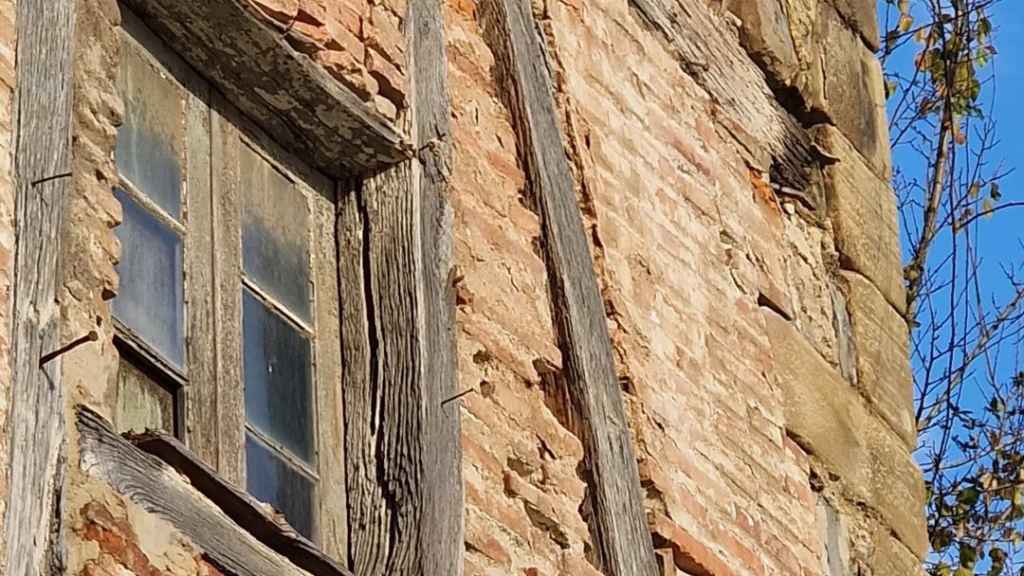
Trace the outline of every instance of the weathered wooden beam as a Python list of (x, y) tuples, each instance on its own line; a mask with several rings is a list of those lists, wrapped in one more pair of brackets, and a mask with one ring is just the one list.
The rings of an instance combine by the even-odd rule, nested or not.
[(102, 417), (81, 406), (76, 417), (80, 441), (80, 466), (85, 473), (107, 483), (116, 491), (148, 512), (166, 520), (197, 546), (216, 564), (236, 576), (302, 576), (300, 569), (319, 576), (352, 576), (349, 572), (335, 563), (287, 525), (276, 521), (251, 497), (231, 486), (174, 439), (165, 435), (145, 435), (134, 438), (138, 446), (116, 434)]
[(424, 432), (428, 441), (424, 444), (423, 505), (423, 526), (420, 531), (420, 549), (423, 556), (421, 574), (461, 575), (463, 554), (463, 490), (461, 466), (460, 419), (461, 408), (459, 402), (444, 402), (456, 394), (457, 378), (456, 369), (455, 296), (453, 282), (453, 211), (449, 201), (449, 182), (452, 160), (450, 123), (451, 109), (447, 81), (448, 64), (444, 33), (443, 0), (410, 0), (408, 17), (413, 57), (413, 98), (414, 134), (420, 162), (414, 168), (419, 199), (424, 318), (422, 341), (424, 360)]
[(461, 574), (463, 512), (459, 434), (459, 406), (455, 403), (442, 404), (455, 390), (454, 296), (451, 285), (452, 214), (448, 201), (448, 181), (451, 158), (443, 24), (440, 0), (413, 0), (409, 6), (408, 22), (413, 60), (411, 114), (418, 157), (365, 179), (362, 189), (339, 195), (338, 237), (341, 272), (346, 440), (350, 546), (350, 567), (361, 576), (440, 574)]
[(572, 425), (583, 444), (588, 477), (588, 494), (593, 512), (591, 526), (601, 569), (610, 576), (655, 576), (658, 572), (651, 536), (646, 523), (637, 463), (614, 363), (606, 316), (577, 200), (574, 181), (564, 143), (545, 46), (527, 0), (487, 0), (485, 8), (494, 53), (506, 79), (509, 103), (529, 186), (539, 208), (554, 320), (563, 357), (565, 381), (572, 413)]
[(75, 21), (73, 0), (21, 0), (17, 6), (17, 47), (15, 158), (16, 205), (12, 344), (11, 348), (13, 373), (9, 439), (10, 459), (6, 522), (8, 538), (5, 575), (20, 576), (40, 574), (52, 567), (59, 569), (63, 563), (59, 508), (65, 435), (63, 391), (59, 356), (42, 365), (40, 359), (61, 347), (57, 291), (61, 280), (59, 266), (61, 224), (66, 195), (71, 188), (72, 85), (72, 55)]
[(175, 438), (164, 433), (151, 432), (128, 436), (128, 441), (142, 451), (156, 457), (173, 468), (188, 480), (189, 484), (207, 498), (232, 520), (272, 550), (288, 559), (297, 566), (313, 574), (329, 574), (348, 575), (348, 571), (287, 524), (280, 522), (266, 510), (265, 506), (221, 477), (208, 465)]
[(423, 510), (424, 456), (428, 439), (425, 434), (423, 412), (425, 402), (422, 287), (423, 277), (417, 204), (412, 183), (412, 161), (402, 163), (364, 181), (359, 200), (363, 230), (363, 288), (366, 299), (367, 322), (368, 378), (344, 384), (346, 432), (346, 451), (349, 461), (347, 480), (349, 497), (350, 568), (360, 576), (417, 575), (420, 562), (419, 535)]
[(366, 173), (409, 157), (412, 149), (391, 123), (327, 73), (322, 67), (290, 46), (282, 34), (265, 23), (247, 7), (245, 0), (125, 0), (128, 5), (171, 46), (241, 110), (269, 133), (275, 141), (332, 177)]
[(383, 487), (376, 481), (377, 446), (373, 412), (376, 375), (379, 371), (375, 339), (372, 347), (370, 337), (376, 338), (376, 329), (370, 307), (367, 231), (359, 184), (342, 181), (337, 189), (338, 207), (337, 227), (339, 292), (342, 354), (342, 390), (345, 422), (344, 449), (346, 456), (346, 481), (349, 536), (349, 567), (359, 574), (380, 573), (386, 554), (386, 548), (375, 548), (376, 542), (386, 545), (388, 508), (383, 495)]
[(815, 178), (811, 171), (822, 160), (804, 128), (781, 104), (771, 90), (762, 72), (743, 48), (735, 35), (722, 32), (726, 24), (704, 3), (691, 3), (674, 0), (628, 0), (642, 22), (660, 35), (684, 72), (691, 76), (710, 96), (715, 106), (716, 118), (734, 137), (756, 157), (764, 157), (770, 165), (758, 167), (766, 170), (771, 169), (773, 182), (803, 191)]

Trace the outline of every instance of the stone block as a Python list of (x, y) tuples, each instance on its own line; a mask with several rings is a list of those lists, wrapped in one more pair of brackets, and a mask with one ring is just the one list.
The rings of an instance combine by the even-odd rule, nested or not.
[(870, 50), (877, 51), (880, 47), (880, 35), (877, 17), (876, 4), (873, 0), (829, 0), (846, 24), (857, 32)]
[(925, 574), (920, 558), (913, 553), (902, 543), (891, 535), (888, 530), (880, 527), (873, 536), (874, 546), (869, 562), (873, 574), (877, 576), (921, 576)]
[(670, 549), (676, 568), (686, 574), (724, 576), (734, 576), (735, 572), (720, 558), (718, 554), (682, 527), (660, 513), (655, 513), (651, 525), (652, 536), (657, 549)]
[(729, 9), (742, 21), (741, 34), (741, 42), (748, 53), (766, 73), (772, 83), (790, 86), (799, 70), (799, 65), (784, 8), (779, 0), (737, 0), (729, 4)]
[(367, 45), (388, 58), (390, 62), (401, 68), (404, 64), (404, 56), (406, 39), (401, 27), (400, 19), (382, 6), (373, 6), (370, 11), (370, 19), (364, 23), (364, 34)]
[(810, 109), (829, 118), (861, 153), (879, 176), (888, 181), (891, 176), (891, 162), (882, 70), (880, 63), (854, 32), (846, 26), (839, 14), (831, 5), (821, 2), (819, 6), (818, 16), (814, 26), (814, 49), (809, 62), (804, 62), (810, 68), (802, 92)]
[(379, 85), (377, 81), (349, 51), (323, 50), (317, 54), (317, 61), (332, 77), (348, 86), (357, 96), (364, 100), (370, 100), (379, 92)]
[(841, 271), (847, 294), (847, 304), (850, 316), (853, 336), (857, 351), (858, 385), (876, 412), (884, 419), (911, 450), (916, 446), (916, 427), (913, 414), (913, 383), (909, 360), (908, 339), (908, 330), (906, 322), (884, 299), (881, 293), (864, 277), (854, 272)]
[(858, 394), (803, 338), (792, 324), (770, 310), (762, 309), (774, 359), (774, 375), (782, 391), (786, 428), (802, 447), (821, 461), (839, 478), (847, 497), (865, 503), (877, 512), (903, 543), (916, 553), (924, 554), (928, 547), (924, 516), (925, 491), (921, 475), (906, 446), (882, 421), (867, 410)]
[(841, 256), (842, 267), (860, 272), (873, 282), (891, 305), (901, 312), (905, 310), (906, 302), (905, 286), (902, 275), (902, 265), (897, 208), (895, 196), (887, 181), (882, 179), (865, 164), (864, 159), (835, 127), (823, 124), (812, 128), (812, 134), (821, 148), (841, 160), (825, 169), (825, 185), (828, 210), (834, 229), (836, 246)]

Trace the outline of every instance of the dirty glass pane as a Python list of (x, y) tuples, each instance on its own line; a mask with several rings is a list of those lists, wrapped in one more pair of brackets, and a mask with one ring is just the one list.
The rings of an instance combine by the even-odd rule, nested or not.
[(181, 200), (185, 94), (171, 79), (167, 73), (159, 70), (144, 57), (133, 42), (125, 42), (120, 82), (125, 104), (125, 118), (118, 132), (115, 155), (119, 173), (173, 217), (180, 220)]
[(312, 480), (289, 465), (271, 449), (247, 433), (246, 438), (246, 471), (247, 491), (258, 500), (268, 503), (281, 512), (292, 526), (300, 533), (312, 540), (314, 484)]
[(174, 434), (174, 398), (170, 391), (153, 380), (145, 373), (122, 356), (120, 362), (117, 381), (117, 409), (115, 417), (117, 432), (122, 433), (130, 431), (140, 433), (149, 430), (157, 430), (170, 434)]
[(241, 159), (241, 196), (243, 218), (242, 229), (243, 267), (246, 274), (258, 286), (302, 319), (309, 320), (310, 311), (309, 266), (309, 208), (305, 197), (296, 186), (265, 160), (246, 146), (242, 146)]
[(113, 311), (116, 317), (174, 366), (184, 368), (184, 354), (182, 241), (180, 237), (133, 200), (123, 190), (115, 189), (115, 197), (121, 202), (123, 209), (123, 222), (115, 230), (122, 247), (121, 258), (117, 268), (120, 278), (119, 292), (113, 303)]
[(270, 310), (247, 290), (243, 289), (243, 343), (246, 416), (250, 423), (302, 459), (312, 463), (314, 449), (311, 362), (312, 358), (310, 341), (292, 325)]

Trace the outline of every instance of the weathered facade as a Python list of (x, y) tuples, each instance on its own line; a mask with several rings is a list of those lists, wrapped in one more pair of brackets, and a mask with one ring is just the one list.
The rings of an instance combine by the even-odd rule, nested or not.
[(898, 236), (873, 0), (218, 0), (0, 0), (0, 391), (0, 573), (117, 576), (469, 574), (656, 576), (917, 574), (927, 550), (923, 482), (910, 454), (916, 442)]

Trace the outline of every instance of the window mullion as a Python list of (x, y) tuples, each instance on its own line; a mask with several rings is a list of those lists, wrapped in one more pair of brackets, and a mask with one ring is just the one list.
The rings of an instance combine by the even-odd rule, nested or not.
[(218, 340), (215, 328), (215, 301), (213, 256), (216, 252), (213, 242), (214, 215), (212, 178), (210, 88), (203, 83), (189, 96), (186, 115), (186, 144), (185, 148), (187, 171), (186, 194), (186, 209), (190, 229), (185, 241), (186, 263), (185, 289), (188, 336), (186, 344), (190, 362), (190, 383), (184, 392), (183, 413), (178, 416), (185, 422), (183, 439), (188, 447), (204, 461), (213, 464), (218, 463), (217, 427), (217, 373), (215, 352)]
[(233, 115), (234, 109), (222, 97), (215, 93), (211, 97), (211, 148), (213, 203), (213, 256), (216, 348), (216, 401), (218, 448), (217, 469), (223, 477), (239, 486), (245, 486), (245, 457), (244, 444), (245, 424), (241, 337), (242, 307), (241, 263), (240, 176), (239, 164), (240, 142), (237, 129), (225, 114)]

